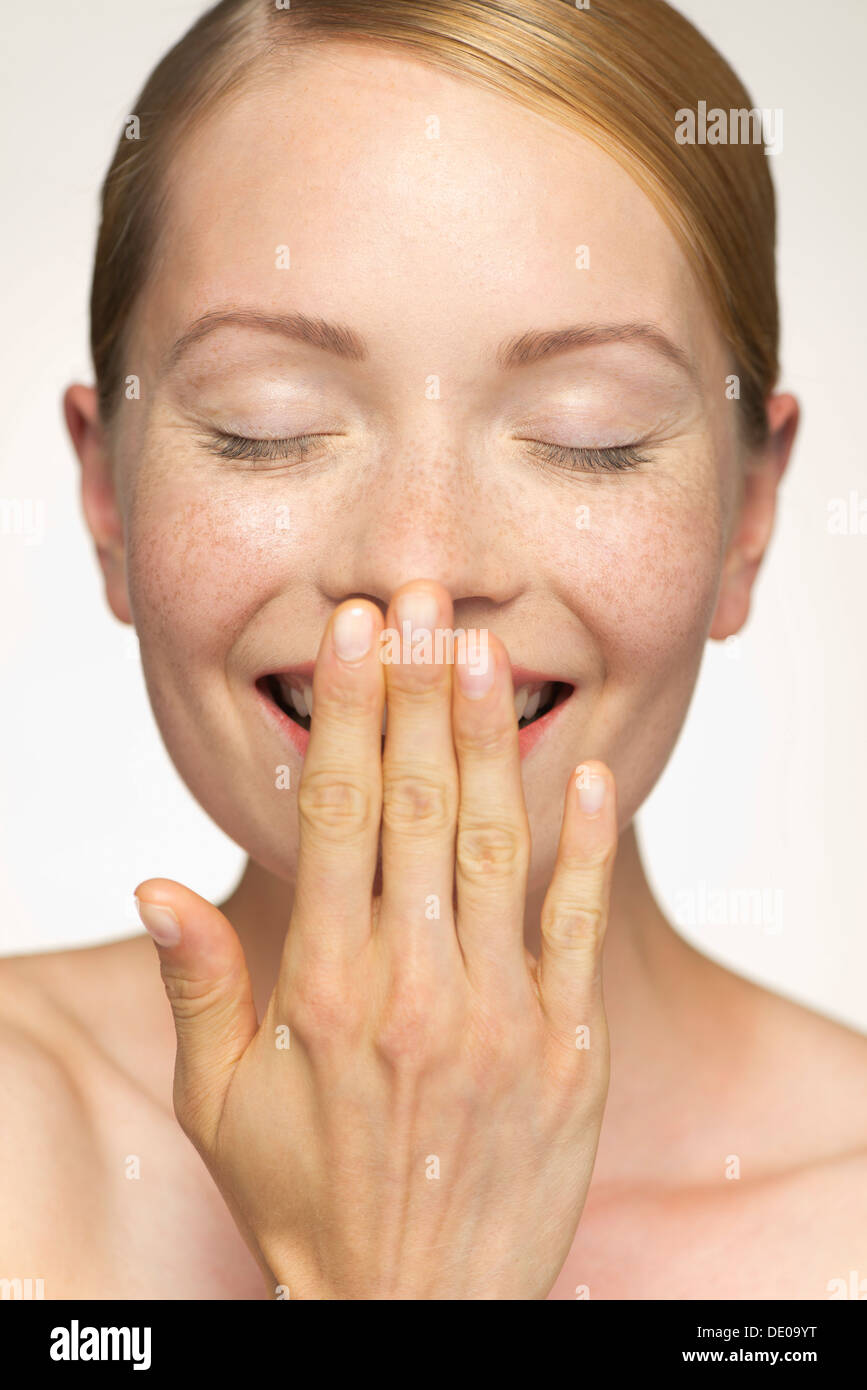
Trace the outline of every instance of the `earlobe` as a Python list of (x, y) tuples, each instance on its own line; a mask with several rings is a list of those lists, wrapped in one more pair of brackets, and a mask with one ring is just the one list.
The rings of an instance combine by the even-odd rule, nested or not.
[(794, 396), (778, 394), (767, 401), (768, 439), (762, 449), (751, 452), (744, 461), (744, 475), (738, 515), (733, 528), (724, 566), (718, 601), (709, 635), (713, 640), (724, 640), (740, 631), (748, 617), (753, 586), (773, 533), (779, 485), (789, 461), (799, 422), (800, 411), (798, 402)]
[(132, 623), (127, 589), (123, 524), (117, 499), (110, 452), (100, 416), (98, 395), (96, 389), (75, 383), (68, 388), (63, 399), (64, 415), (72, 443), (81, 465), (81, 499), (86, 523), (93, 539), (104, 579), (107, 600), (113, 613), (121, 622)]

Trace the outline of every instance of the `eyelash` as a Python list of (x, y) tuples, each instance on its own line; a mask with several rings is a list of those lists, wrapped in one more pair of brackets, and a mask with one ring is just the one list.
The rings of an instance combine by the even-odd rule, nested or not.
[(577, 471), (592, 472), (607, 472), (628, 471), (648, 462), (647, 458), (637, 452), (639, 445), (621, 446), (601, 449), (562, 446), (533, 440), (523, 440), (542, 460)]
[(308, 450), (317, 440), (327, 438), (325, 435), (305, 435), (280, 439), (262, 438), (250, 438), (228, 434), (219, 434), (212, 437), (214, 441), (223, 441), (218, 447), (212, 447), (212, 452), (218, 457), (233, 460), (266, 461), (286, 460), (292, 457), (303, 458)]
[[(621, 446), (602, 449), (569, 447), (532, 440), (522, 440), (543, 461), (577, 471), (594, 472), (614, 472), (631, 470), (647, 462), (647, 458), (637, 453), (637, 446)], [(305, 435), (279, 439), (245, 437), (228, 434), (219, 434), (212, 437), (214, 441), (222, 441), (217, 448), (212, 446), (211, 451), (218, 457), (235, 461), (270, 462), (292, 458), (303, 459), (308, 451), (319, 439), (328, 439), (327, 435)]]

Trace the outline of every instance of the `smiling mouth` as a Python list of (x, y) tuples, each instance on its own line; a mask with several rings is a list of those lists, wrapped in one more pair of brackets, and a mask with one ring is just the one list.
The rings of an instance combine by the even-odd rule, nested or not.
[[(290, 674), (270, 674), (257, 681), (258, 688), (286, 717), (309, 733), (313, 708), (313, 695), (312, 684)], [(521, 685), (513, 696), (519, 732), (539, 722), (573, 693), (574, 686), (558, 681)], [(387, 707), (383, 714), (382, 734), (385, 734), (387, 722)]]

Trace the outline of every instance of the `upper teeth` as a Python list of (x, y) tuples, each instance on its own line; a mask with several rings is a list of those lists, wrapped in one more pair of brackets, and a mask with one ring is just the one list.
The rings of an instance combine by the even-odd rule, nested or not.
[[(553, 685), (549, 682), (540, 686), (528, 684), (518, 688), (514, 695), (515, 714), (518, 721), (532, 719), (551, 698)], [(313, 694), (312, 685), (304, 684), (301, 688), (291, 683), (287, 677), (278, 677), (281, 690), (285, 702), (291, 705), (300, 718), (311, 718), (313, 711)], [(385, 732), (387, 712), (384, 710), (382, 732)]]
[(541, 686), (524, 685), (516, 690), (514, 697), (515, 713), (519, 722), (522, 718), (530, 721), (538, 712), (539, 708), (548, 702), (552, 693), (552, 683), (546, 683)]
[(301, 718), (311, 717), (313, 710), (313, 694), (312, 685), (306, 683), (300, 688), (294, 685), (285, 677), (277, 677), (285, 703), (290, 704)]

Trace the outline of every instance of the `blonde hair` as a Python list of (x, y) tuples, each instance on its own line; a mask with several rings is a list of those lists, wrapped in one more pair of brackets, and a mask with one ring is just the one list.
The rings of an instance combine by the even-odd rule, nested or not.
[(675, 137), (677, 111), (697, 109), (700, 101), (726, 111), (753, 107), (743, 84), (711, 44), (664, 0), (592, 0), (586, 10), (567, 0), (293, 0), (289, 9), (278, 8), (279, 0), (222, 0), (199, 19), (153, 70), (135, 105), (141, 138), (121, 136), (104, 183), (91, 298), (91, 344), (103, 420), (109, 422), (119, 399), (125, 343), (132, 310), (154, 264), (165, 207), (166, 172), (186, 133), (227, 95), (278, 69), (299, 45), (341, 40), (398, 46), (417, 59), (484, 86), (587, 136), (624, 166), (654, 202), (679, 239), (706, 292), (738, 374), (744, 431), (751, 442), (763, 442), (767, 429), (765, 403), (777, 382), (779, 328), (775, 268), (775, 198), (766, 155), (762, 143), (680, 144)]

